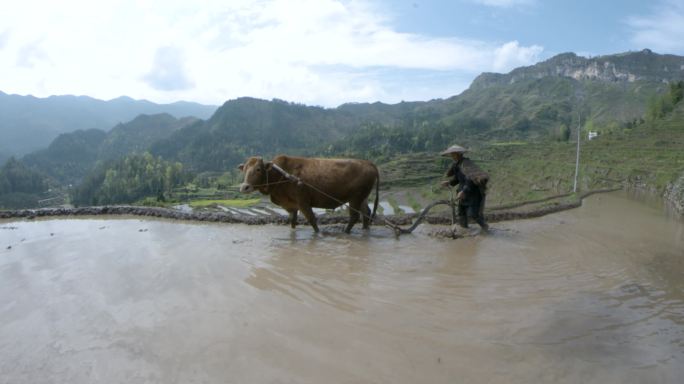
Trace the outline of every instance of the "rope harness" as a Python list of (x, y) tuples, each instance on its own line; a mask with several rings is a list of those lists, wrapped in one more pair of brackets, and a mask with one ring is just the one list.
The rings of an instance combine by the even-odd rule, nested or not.
[[(348, 202), (344, 202), (336, 198), (314, 186), (304, 181), (298, 177), (289, 173), (274, 163), (270, 165), (286, 179), (280, 180), (269, 184), (268, 175), (266, 171), (266, 184), (255, 185), (253, 187), (266, 186), (291, 182), (295, 182), (299, 185), (304, 185), (329, 198), (336, 202), (342, 206), (346, 205), (350, 210), (354, 211), (373, 222), (375, 218), (359, 210), (352, 207)], [(410, 234), (420, 223), (426, 216), (430, 209), (437, 205), (443, 204), (448, 205), (452, 208), (452, 225), (455, 221), (455, 202), (452, 188), (450, 188), (451, 192), (451, 196), (450, 200), (438, 200), (425, 207), (412, 226), (407, 229), (401, 227), (384, 217), (383, 218), (384, 225), (390, 228), (394, 231), (396, 236), (403, 234)]]
[(271, 162), (272, 167), (282, 175), (286, 178), (285, 182), (295, 182), (299, 185), (305, 185), (328, 198), (329, 198), (336, 202), (342, 206), (346, 205), (349, 209), (358, 213), (363, 217), (368, 219), (372, 222), (374, 218), (366, 213), (352, 207), (348, 202), (344, 202), (336, 198), (314, 186), (287, 172), (277, 165)]

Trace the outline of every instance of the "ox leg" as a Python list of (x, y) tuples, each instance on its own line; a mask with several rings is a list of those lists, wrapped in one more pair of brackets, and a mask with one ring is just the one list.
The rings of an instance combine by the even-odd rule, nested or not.
[(319, 232), (319, 227), (318, 229), (316, 217), (313, 211), (310, 206), (302, 207), (300, 205), (300, 209), (310, 224), (313, 228), (315, 232)]
[(289, 221), (292, 229), (293, 228), (294, 229), (295, 228), (297, 224), (298, 212), (295, 208), (294, 210), (288, 210), (289, 214)]
[(361, 205), (361, 209), (363, 213), (363, 218), (362, 216), (363, 224), (363, 229), (369, 229), (370, 227), (371, 222), (370, 218), (371, 214), (371, 209), (369, 208), (367, 199), (365, 199)]
[(356, 203), (356, 204), (350, 202), (349, 205), (349, 210), (350, 218), (349, 222), (346, 227), (345, 230), (346, 233), (350, 233), (352, 228), (359, 219), (360, 215), (360, 210), (362, 209), (361, 204)]

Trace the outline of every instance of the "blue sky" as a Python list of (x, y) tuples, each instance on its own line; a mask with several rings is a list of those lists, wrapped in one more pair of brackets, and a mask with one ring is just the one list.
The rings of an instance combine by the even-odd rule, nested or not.
[[(502, 41), (517, 40), (523, 45), (537, 44), (544, 47), (543, 57), (549, 57), (562, 52), (581, 52), (588, 55), (598, 55), (642, 49), (634, 39), (637, 29), (633, 24), (633, 19), (642, 17), (657, 23), (665, 19), (658, 15), (659, 12), (674, 13), (678, 2), (632, 0), (616, 1), (559, 0), (545, 1), (479, 1), (469, 0), (437, 1), (411, 0), (387, 1), (381, 3), (393, 12), (398, 31), (430, 34), (436, 36), (452, 36), (491, 41)], [(680, 34), (672, 36), (672, 40), (683, 38)], [(681, 11), (679, 3), (679, 20), (683, 21)], [(683, 54), (682, 45), (677, 52), (667, 52)]]
[(193, 2), (177, 0), (60, 1), (28, 0), (0, 4), (0, 92), (43, 97), (56, 94), (74, 94), (109, 99), (123, 95), (158, 102), (186, 100), (216, 105), (240, 96), (281, 99), (330, 108), (346, 102), (395, 102), (450, 97), (463, 91), (480, 72), (505, 72), (549, 58), (555, 54), (572, 51), (586, 57), (649, 48), (658, 53), (684, 54), (684, 0), (618, 1), (468, 0), (436, 1), (404, 0), (202, 0)]

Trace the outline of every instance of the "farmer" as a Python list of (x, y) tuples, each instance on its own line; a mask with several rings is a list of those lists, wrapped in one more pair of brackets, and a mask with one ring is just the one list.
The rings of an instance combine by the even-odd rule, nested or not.
[(464, 228), (468, 228), (468, 216), (472, 217), (480, 226), (485, 232), (488, 228), (483, 215), (486, 193), (486, 188), (489, 177), (487, 173), (483, 171), (470, 160), (463, 155), (467, 150), (460, 146), (454, 145), (441, 152), (441, 156), (451, 157), (454, 161), (445, 175), (452, 178), (441, 183), (443, 187), (458, 185), (457, 193), (459, 222), (460, 226)]

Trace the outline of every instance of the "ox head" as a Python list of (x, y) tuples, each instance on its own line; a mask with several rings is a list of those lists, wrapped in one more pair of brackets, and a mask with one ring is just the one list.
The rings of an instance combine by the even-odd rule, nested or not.
[(258, 187), (266, 185), (268, 181), (267, 178), (267, 173), (271, 167), (271, 162), (265, 164), (261, 157), (249, 157), (245, 163), (239, 165), (238, 167), (244, 174), (244, 178), (243, 182), (240, 186), (240, 193), (253, 193)]

